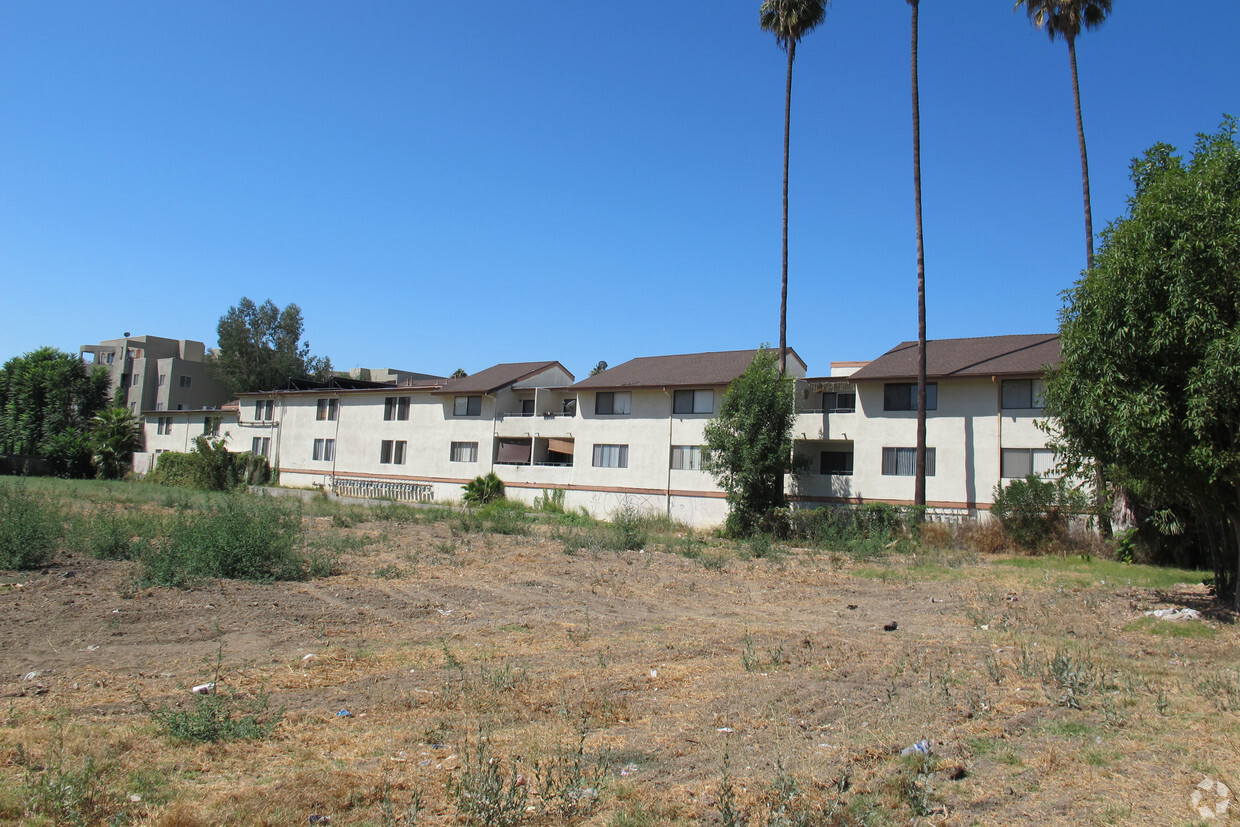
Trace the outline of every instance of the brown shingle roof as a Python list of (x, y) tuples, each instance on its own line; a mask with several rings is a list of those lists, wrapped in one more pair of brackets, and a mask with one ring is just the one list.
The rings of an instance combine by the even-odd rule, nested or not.
[[(927, 342), (927, 376), (935, 378), (1024, 374), (1040, 374), (1047, 365), (1057, 364), (1060, 360), (1058, 334), (1026, 334), (972, 338), (932, 340)], [(848, 377), (856, 381), (887, 379), (915, 379), (917, 374), (917, 341), (902, 343)]]
[(549, 368), (558, 367), (572, 379), (573, 375), (557, 361), (531, 362), (498, 364), (472, 375), (446, 382), (436, 393), (443, 394), (488, 394), (527, 378)]
[[(727, 385), (747, 368), (756, 354), (756, 350), (728, 351), (636, 358), (577, 383), (574, 388), (584, 390), (620, 388), (714, 386)], [(789, 361), (795, 360), (804, 372), (804, 363), (793, 349), (788, 349)]]

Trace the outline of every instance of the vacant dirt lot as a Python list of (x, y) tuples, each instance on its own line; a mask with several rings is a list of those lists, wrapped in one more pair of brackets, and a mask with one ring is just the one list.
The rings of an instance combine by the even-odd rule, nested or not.
[[(448, 824), (462, 819), (469, 803), (494, 798), (480, 822), (544, 824), (1192, 824), (1204, 818), (1194, 807), (1235, 802), (1240, 786), (1240, 635), (1226, 613), (1178, 623), (1141, 618), (1144, 611), (1173, 604), (1211, 609), (1205, 589), (1164, 572), (1071, 558), (1037, 561), (984, 558), (947, 546), (856, 562), (843, 550), (778, 549), (774, 557), (744, 559), (745, 548), (673, 537), (652, 539), (643, 551), (566, 550), (551, 526), (539, 525), (527, 537), (470, 532), (448, 520), (430, 523), (352, 522), (308, 517), (311, 531), (346, 549), (338, 576), (304, 583), (250, 584), (227, 580), (189, 590), (140, 588), (131, 562), (101, 562), (70, 551), (44, 572), (0, 575), (0, 755), (5, 791), (0, 814), (11, 822), (37, 823), (36, 803), (57, 795), (70, 803), (45, 820), (167, 824), (306, 824), (312, 816), (329, 816), (332, 824)], [(199, 744), (167, 738), (150, 713), (194, 709), (190, 687), (214, 679), (219, 656), (219, 698), (268, 696), (285, 713), (270, 737)], [(929, 740), (930, 758), (901, 757), (902, 748)], [(503, 802), (525, 793), (525, 806), (505, 811)]]

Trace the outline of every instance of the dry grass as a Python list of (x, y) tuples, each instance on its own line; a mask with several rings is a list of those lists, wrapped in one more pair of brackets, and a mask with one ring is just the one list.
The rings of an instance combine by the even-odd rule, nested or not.
[[(927, 526), (915, 553), (856, 563), (843, 551), (782, 550), (765, 558), (713, 538), (667, 539), (668, 552), (579, 548), (570, 556), (545, 526), (524, 537), (463, 533), (449, 522), (392, 525), (313, 519), (311, 528), (346, 549), (340, 575), (307, 583), (259, 585), (224, 582), (189, 591), (133, 588), (130, 564), (66, 556), (48, 573), (6, 577), (0, 616), (0, 664), (5, 677), (0, 744), (0, 823), (122, 823), (193, 827), (210, 824), (305, 824), (312, 815), (330, 816), (332, 825), (460, 824), (460, 784), (482, 738), (500, 778), (529, 793), (523, 824), (661, 825), (666, 824), (1192, 824), (1189, 796), (1204, 775), (1240, 789), (1240, 661), (1237, 630), (1225, 613), (1176, 635), (1139, 617), (1157, 604), (1206, 605), (1204, 591), (1164, 573), (1072, 558), (1009, 562), (987, 545), (985, 530)], [(177, 707), (210, 669), (222, 641), (225, 683), (245, 694), (267, 691), (288, 712), (270, 738), (215, 744), (180, 743), (164, 738), (136, 699)], [(549, 765), (597, 784), (539, 786)], [(934, 744), (930, 759), (901, 758), (900, 750), (925, 738)]]

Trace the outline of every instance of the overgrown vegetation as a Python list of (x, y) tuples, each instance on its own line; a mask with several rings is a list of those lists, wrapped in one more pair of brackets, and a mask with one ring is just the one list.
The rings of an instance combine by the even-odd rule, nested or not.
[(478, 506), (485, 505), (504, 496), (504, 488), (503, 483), (493, 471), (484, 476), (478, 476), (464, 485), (462, 499), (467, 505)]
[(187, 708), (184, 703), (153, 705), (139, 695), (139, 701), (168, 737), (183, 741), (213, 743), (221, 741), (250, 740), (267, 737), (278, 725), (284, 714), (284, 707), (272, 708), (268, 694), (264, 690), (250, 696), (239, 693), (235, 687), (226, 686), (223, 680), (223, 643), (218, 647), (211, 680), (201, 685), (201, 689), (193, 694)]
[(32, 569), (47, 565), (53, 558), (59, 541), (64, 532), (64, 515), (60, 506), (44, 493), (32, 490), (22, 481), (11, 482), (3, 481), (0, 485), (0, 569)]
[(148, 481), (155, 484), (212, 491), (230, 491), (240, 486), (265, 484), (271, 478), (271, 470), (265, 457), (246, 452), (230, 452), (222, 438), (200, 435), (196, 437), (190, 453), (166, 452), (159, 455), (155, 467), (148, 476)]
[(1013, 542), (1022, 549), (1029, 550), (1045, 549), (1056, 542), (1062, 546), (1067, 541), (1071, 520), (1087, 512), (1088, 505), (1086, 496), (1068, 484), (1064, 478), (1044, 480), (1033, 474), (1021, 479), (1014, 479), (1005, 486), (996, 486), (991, 514), (998, 519)]

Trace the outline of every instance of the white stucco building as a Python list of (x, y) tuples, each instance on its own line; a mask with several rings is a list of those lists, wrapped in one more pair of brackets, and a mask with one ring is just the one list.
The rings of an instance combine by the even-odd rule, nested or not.
[[(184, 450), (216, 417), (231, 450), (248, 450), (267, 456), (285, 486), (326, 488), (345, 495), (428, 501), (458, 500), (467, 481), (493, 471), (504, 481), (508, 497), (530, 502), (550, 488), (565, 491), (565, 505), (604, 518), (626, 503), (697, 527), (721, 524), (728, 510), (721, 490), (700, 466), (704, 424), (714, 416), (728, 384), (745, 370), (756, 351), (748, 350), (637, 358), (579, 382), (558, 361), (503, 363), (462, 379), (412, 378), (397, 385), (358, 387), (329, 386), (242, 395), (237, 410), (152, 413), (146, 419), (147, 451)], [(1053, 461), (1040, 428), (1042, 371), (1059, 360), (1058, 337), (1050, 334), (931, 341), (928, 348), (927, 501), (932, 512), (956, 517), (986, 512), (1002, 479), (1049, 471)], [(916, 342), (902, 344), (872, 362), (832, 363), (830, 375), (806, 378), (806, 364), (790, 350), (787, 371), (798, 381), (794, 450), (808, 461), (805, 472), (789, 477), (790, 500), (799, 507), (878, 501), (900, 504), (912, 503), (916, 408)]]

